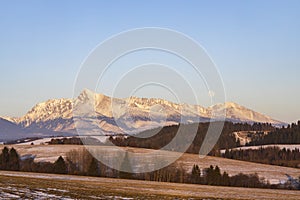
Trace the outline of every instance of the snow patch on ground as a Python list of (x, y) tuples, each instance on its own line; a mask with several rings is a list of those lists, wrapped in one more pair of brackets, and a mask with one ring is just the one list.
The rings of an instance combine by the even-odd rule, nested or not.
[(20, 198), (20, 196), (13, 194), (5, 192), (2, 192), (0, 189), (1, 193), (1, 198)]
[(52, 140), (50, 139), (58, 139), (69, 138), (67, 137), (49, 137), (47, 138), (43, 138), (31, 141), (24, 141), (26, 142), (15, 144), (18, 145), (32, 145), (30, 144), (38, 145), (42, 145), (46, 144)]

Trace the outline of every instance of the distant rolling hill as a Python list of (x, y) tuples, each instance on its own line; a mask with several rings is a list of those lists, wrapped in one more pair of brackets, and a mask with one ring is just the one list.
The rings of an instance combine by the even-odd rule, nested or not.
[(2, 118), (0, 118), (0, 142), (3, 141), (15, 139), (23, 137), (27, 134), (24, 133), (26, 133), (21, 127), (17, 125), (12, 122), (9, 121)]

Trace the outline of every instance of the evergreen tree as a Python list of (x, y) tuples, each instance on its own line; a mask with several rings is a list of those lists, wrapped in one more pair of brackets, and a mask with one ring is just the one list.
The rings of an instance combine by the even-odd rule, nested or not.
[(200, 176), (200, 169), (198, 165), (193, 165), (192, 174), (192, 175), (196, 176)]
[(67, 172), (67, 167), (65, 162), (63, 158), (61, 157), (63, 156), (59, 156), (59, 158), (55, 161), (54, 166), (54, 170), (53, 168), (54, 173), (61, 174), (66, 174)]
[(199, 183), (200, 181), (200, 170), (199, 166), (194, 164), (192, 169), (191, 180), (192, 183)]
[(20, 170), (20, 160), (19, 156), (17, 152), (14, 148), (11, 148), (9, 152), (9, 161), (8, 166), (9, 170), (17, 171)]
[(215, 168), (211, 165), (206, 171), (207, 175), (206, 176), (207, 180), (207, 184), (212, 185), (220, 185), (222, 181), (220, 180), (222, 180), (222, 176), (220, 172), (220, 169), (217, 165)]
[(227, 172), (223, 172), (222, 179), (222, 185), (226, 186), (230, 186), (230, 178), (228, 173)]
[(6, 147), (4, 147), (1, 154), (0, 159), (0, 169), (4, 170), (8, 170), (9, 168), (9, 149)]
[(216, 185), (220, 185), (222, 181), (221, 180), (222, 176), (221, 178), (221, 174), (220, 169), (217, 165), (214, 170), (214, 182)]
[(210, 167), (206, 169), (206, 181), (208, 185), (213, 185), (214, 183), (214, 176), (215, 178), (214, 173), (214, 168), (211, 164)]

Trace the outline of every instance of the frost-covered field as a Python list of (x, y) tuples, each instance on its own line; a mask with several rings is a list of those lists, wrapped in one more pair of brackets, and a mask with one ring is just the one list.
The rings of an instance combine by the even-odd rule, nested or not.
[(296, 200), (300, 199), (300, 191), (284, 190), (256, 189), (231, 187), (220, 187), (199, 185), (170, 183), (154, 182), (131, 180), (88, 177), (65, 175), (42, 174), (0, 171), (0, 198), (3, 199), (125, 199), (199, 199), (272, 199), (277, 200), (287, 199)]

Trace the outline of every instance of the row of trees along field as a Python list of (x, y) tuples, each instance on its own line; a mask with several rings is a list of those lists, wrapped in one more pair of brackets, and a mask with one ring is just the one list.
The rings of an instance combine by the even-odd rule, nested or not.
[(281, 149), (278, 147), (272, 147), (264, 148), (260, 147), (259, 149), (240, 149), (230, 150), (226, 149), (225, 153), (221, 155), (222, 157), (232, 159), (247, 161), (266, 164), (276, 165), (290, 167), (300, 168), (300, 152), (297, 148), (292, 150), (288, 149), (285, 148)]
[[(221, 173), (221, 169), (217, 166), (213, 167), (212, 165), (208, 168), (204, 169), (204, 171), (202, 172), (201, 171), (198, 165), (194, 165), (192, 169), (192, 171), (190, 175), (190, 182), (193, 183), (197, 184), (214, 185), (229, 186), (248, 187), (257, 187), (262, 188), (267, 186), (267, 185), (263, 179), (259, 179), (259, 178), (256, 174), (246, 175), (241, 173), (233, 176), (229, 176), (226, 172)], [(206, 175), (201, 175), (201, 173), (205, 174)]]
[[(144, 173), (135, 173), (121, 172), (111, 168), (103, 164), (90, 155), (90, 153), (86, 150), (73, 150), (68, 153), (65, 159), (60, 156), (54, 163), (46, 162), (34, 162), (34, 159), (28, 159), (22, 160), (14, 148), (9, 149), (5, 146), (0, 155), (0, 170), (9, 170), (35, 172), (81, 175), (116, 178), (132, 179), (153, 181), (168, 182), (187, 183), (213, 185), (232, 186), (245, 187), (274, 188), (279, 187), (278, 185), (271, 185), (258, 177), (256, 174), (251, 175), (239, 174), (234, 176), (230, 176), (225, 172), (222, 173), (220, 168), (217, 166), (211, 166), (208, 168), (202, 170), (196, 165), (189, 171), (187, 171), (181, 167), (173, 164), (155, 171)], [(127, 153), (120, 164), (130, 172), (131, 167), (130, 160)]]

